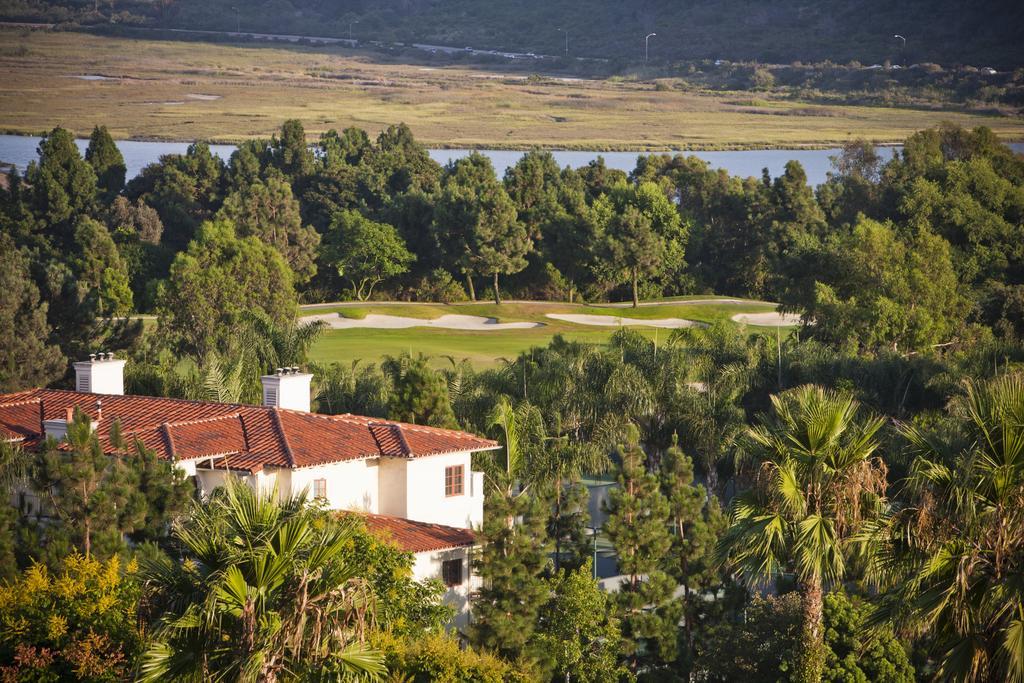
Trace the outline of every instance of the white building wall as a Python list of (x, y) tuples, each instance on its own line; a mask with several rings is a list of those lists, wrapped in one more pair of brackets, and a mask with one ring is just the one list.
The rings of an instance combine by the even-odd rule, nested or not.
[(321, 478), (326, 480), (326, 491), (327, 505), (330, 509), (345, 510), (359, 510), (374, 513), (378, 513), (378, 503), (380, 458), (350, 461), (291, 470), (290, 487), (292, 493), (297, 494), (308, 486), (308, 494), (311, 498), (315, 492), (314, 481)]
[(379, 466), (379, 489), (378, 493), (379, 509), (377, 513), (391, 516), (406, 517), (407, 507), (407, 460), (396, 458), (381, 458)]
[(481, 581), (471, 572), (469, 548), (463, 547), (445, 550), (414, 553), (413, 577), (418, 581), (435, 580), (442, 581), (442, 563), (447, 560), (460, 559), (463, 564), (463, 583), (459, 586), (448, 587), (444, 597), (444, 603), (456, 609), (455, 617), (450, 625), (457, 629), (464, 629), (470, 622), (470, 595), (481, 587)]
[(186, 476), (196, 476), (196, 461), (192, 460), (182, 461), (179, 460), (174, 463), (176, 467), (184, 472)]
[[(406, 461), (406, 508), (404, 516), (409, 519), (461, 528), (471, 528), (481, 525), (483, 516), (483, 495), (482, 476), (474, 476), (471, 470), (471, 454), (466, 452), (445, 455), (417, 458)], [(463, 465), (464, 491), (462, 495), (445, 496), (445, 471), (448, 466)]]
[(267, 495), (272, 493), (276, 490), (278, 498), (282, 500), (286, 499), (292, 495), (291, 480), (291, 471), (286, 469), (270, 468), (265, 468), (254, 475), (252, 485), (254, 485), (260, 493)]
[[(215, 489), (224, 485), (229, 472), (222, 469), (195, 469), (195, 474), (200, 494), (203, 498), (207, 498)], [(248, 484), (252, 485), (250, 476), (241, 476), (240, 479)]]

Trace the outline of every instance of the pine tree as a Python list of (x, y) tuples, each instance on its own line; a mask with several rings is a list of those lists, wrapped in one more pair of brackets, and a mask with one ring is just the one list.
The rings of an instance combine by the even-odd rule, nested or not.
[(85, 153), (85, 159), (92, 167), (97, 177), (97, 184), (98, 188), (109, 202), (123, 190), (125, 185), (126, 167), (123, 157), (105, 126), (96, 126), (91, 134), (89, 144)]
[(703, 486), (693, 484), (694, 472), (692, 459), (679, 448), (674, 435), (673, 444), (662, 457), (660, 475), (662, 492), (668, 503), (672, 537), (672, 549), (666, 556), (664, 569), (683, 589), (682, 603), (684, 618), (683, 646), (686, 654), (685, 661), (689, 664), (693, 655), (693, 629), (702, 598), (700, 593), (721, 584), (719, 566), (714, 557), (715, 543), (729, 524), (715, 497), (708, 495)]
[(133, 478), (123, 459), (109, 456), (103, 452), (88, 415), (76, 410), (72, 421), (67, 427), (67, 450), (62, 450), (56, 441), (50, 440), (37, 456), (33, 469), (33, 486), (40, 496), (43, 515), (57, 518), (57, 525), (46, 524), (43, 535), (63, 537), (88, 557), (95, 553), (108, 557), (123, 548), (123, 531), (134, 529), (144, 518), (144, 505), (139, 493), (130, 486)]
[(314, 162), (312, 151), (306, 142), (304, 128), (300, 120), (290, 119), (282, 125), (280, 138), (274, 136), (270, 145), (270, 162), (278, 168), (292, 181), (300, 181), (313, 172)]
[[(510, 494), (501, 487), (491, 487), (485, 502), (484, 521), (478, 537), (482, 545), (482, 552), (473, 565), (483, 584), (474, 602), (469, 636), (474, 645), (492, 650), (513, 661), (527, 655), (527, 646), (535, 630), (540, 610), (550, 592), (542, 576), (548, 564), (548, 546), (545, 536), (545, 503), (541, 497), (530, 494)], [(508, 519), (518, 520), (510, 525)]]
[(124, 550), (128, 538), (136, 543), (165, 541), (170, 533), (171, 522), (183, 514), (191, 498), (193, 488), (181, 470), (168, 461), (160, 459), (137, 439), (129, 444), (121, 435), (120, 424), (116, 421), (110, 427), (108, 440), (117, 455), (108, 455), (101, 446), (90, 416), (77, 410), (67, 432), (65, 448), (52, 439), (35, 457), (31, 465), (31, 486), (40, 502), (40, 509), (35, 511), (38, 521), (33, 531), (39, 542), (38, 554), (49, 564), (56, 566), (66, 551), (73, 547), (87, 556), (109, 557)]
[(657, 477), (646, 470), (644, 453), (638, 442), (638, 432), (634, 427), (626, 445), (620, 448), (621, 465), (617, 486), (610, 491), (606, 511), (608, 517), (603, 528), (616, 552), (620, 573), (626, 577), (615, 599), (624, 637), (623, 649), (632, 670), (655, 670), (676, 660), (678, 623), (681, 614), (680, 603), (672, 599), (676, 582), (662, 569), (664, 558), (671, 550), (672, 540), (669, 530), (669, 504), (661, 492)]
[(493, 276), (495, 303), (500, 305), (499, 275), (517, 273), (527, 266), (526, 256), (534, 246), (524, 227), (518, 222), (516, 208), (501, 182), (497, 180), (491, 163), (487, 157), (475, 152), (447, 166), (442, 182), (442, 189), (435, 206), (433, 232), (440, 252), (444, 254), (449, 268), (462, 273), (466, 278), (471, 299), (476, 299), (472, 279), (473, 274)]
[(31, 279), (29, 259), (17, 248), (10, 236), (0, 233), (0, 341), (0, 392), (13, 392), (36, 386), (44, 386), (59, 378), (64, 372), (66, 360), (57, 346), (47, 343), (51, 332), (47, 319), (47, 304), (40, 302), (39, 291)]
[(383, 372), (391, 376), (393, 389), (388, 404), (389, 418), (416, 424), (448, 428), (458, 428), (458, 424), (451, 406), (447, 383), (439, 373), (428, 365), (425, 357), (421, 356), (415, 359), (407, 355), (396, 358), (389, 358), (381, 364)]
[(299, 202), (293, 195), (289, 182), (276, 170), (263, 181), (258, 180), (235, 191), (228, 195), (216, 217), (233, 223), (240, 237), (255, 236), (274, 247), (280, 252), (294, 272), (296, 284), (305, 284), (316, 274), (317, 247), (320, 243), (320, 236), (312, 226), (302, 224)]
[(75, 218), (85, 215), (91, 215), (95, 208), (97, 185), (96, 174), (91, 165), (83, 159), (70, 132), (58, 127), (43, 137), (38, 146), (39, 162), (29, 164), (26, 175), (31, 211), (44, 227), (46, 236), (51, 244), (59, 251), (68, 247), (73, 239)]
[(555, 492), (550, 515), (547, 522), (547, 534), (554, 544), (555, 570), (562, 569), (575, 570), (583, 566), (591, 555), (591, 539), (587, 532), (589, 520), (589, 490), (578, 480), (563, 483)]

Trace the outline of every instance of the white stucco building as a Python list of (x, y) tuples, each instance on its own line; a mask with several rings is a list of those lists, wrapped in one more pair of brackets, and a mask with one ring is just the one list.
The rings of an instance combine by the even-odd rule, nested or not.
[(259, 489), (286, 496), (303, 491), (326, 502), (327, 508), (360, 514), (370, 531), (414, 554), (413, 574), (418, 580), (441, 579), (448, 587), (446, 600), (457, 608), (456, 627), (467, 623), (470, 593), (479, 586), (468, 561), (475, 527), (481, 525), (483, 510), (483, 477), (471, 469), (471, 453), (498, 448), (495, 442), (462, 432), (401, 423), (353, 415), (323, 415), (310, 412), (310, 375), (291, 368), (263, 377), (263, 406), (254, 406), (123, 395), (123, 361), (103, 354), (76, 364), (76, 391), (37, 389), (0, 396), (0, 438), (35, 448), (49, 436), (62, 439), (74, 409), (90, 415), (101, 444), (111, 454), (117, 453), (109, 441), (111, 426), (117, 421), (126, 440), (137, 438), (161, 457), (172, 461), (192, 478), (200, 494), (207, 495), (231, 474)]

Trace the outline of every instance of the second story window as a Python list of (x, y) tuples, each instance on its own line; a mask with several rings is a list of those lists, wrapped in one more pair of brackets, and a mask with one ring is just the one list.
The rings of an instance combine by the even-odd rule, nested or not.
[(314, 479), (313, 485), (314, 497), (318, 499), (327, 499), (327, 480), (324, 478)]
[(464, 465), (445, 467), (445, 493), (446, 497), (462, 495), (464, 492)]
[(463, 582), (463, 563), (461, 559), (443, 561), (442, 566), (442, 579), (445, 585), (449, 587), (460, 586)]

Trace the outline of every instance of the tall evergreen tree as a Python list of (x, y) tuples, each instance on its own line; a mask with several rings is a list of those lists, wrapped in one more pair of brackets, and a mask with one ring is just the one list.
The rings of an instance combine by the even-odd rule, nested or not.
[(703, 592), (721, 584), (721, 578), (715, 550), (718, 539), (729, 523), (714, 496), (709, 496), (703, 486), (694, 484), (693, 462), (675, 442), (662, 457), (660, 475), (662, 492), (667, 501), (672, 534), (672, 549), (666, 556), (665, 569), (674, 580), (683, 587), (684, 636), (685, 661), (688, 665), (693, 659), (693, 626), (696, 622)]
[(97, 186), (96, 174), (91, 165), (83, 159), (71, 133), (63, 128), (58, 127), (42, 137), (38, 148), (39, 162), (29, 164), (26, 174), (32, 212), (40, 222), (47, 238), (58, 250), (67, 248), (73, 240), (73, 226), (78, 217), (92, 214), (95, 209)]
[(297, 310), (291, 271), (278, 251), (254, 237), (238, 238), (232, 224), (224, 222), (205, 223), (187, 251), (179, 253), (172, 264), (170, 276), (161, 294), (158, 305), (161, 327), (181, 349), (204, 356), (210, 351), (227, 348), (238, 330), (244, 313), (253, 309), (261, 310), (277, 323), (283, 323), (294, 318)]
[(296, 284), (307, 283), (316, 272), (316, 259), (320, 236), (312, 226), (302, 225), (299, 203), (293, 196), (291, 186), (280, 174), (274, 172), (267, 178), (242, 187), (227, 196), (216, 218), (233, 222), (240, 237), (254, 236), (275, 247), (283, 256), (295, 275)]
[(64, 375), (66, 360), (58, 346), (49, 342), (51, 330), (47, 321), (47, 304), (40, 302), (39, 292), (31, 278), (29, 261), (17, 247), (9, 235), (0, 233), (0, 341), (0, 392), (12, 392), (36, 386), (44, 386)]
[(545, 506), (542, 498), (534, 495), (511, 494), (499, 486), (491, 485), (485, 499), (484, 521), (479, 534), (481, 553), (474, 563), (475, 569), (483, 584), (473, 604), (473, 620), (469, 632), (471, 642), (476, 646), (491, 649), (512, 660), (528, 655), (528, 645), (536, 627), (539, 611), (550, 593), (543, 574), (548, 564), (548, 549), (545, 532)]
[(672, 537), (669, 530), (669, 504), (660, 490), (658, 478), (645, 468), (646, 456), (638, 443), (639, 435), (635, 428), (630, 428), (627, 443), (619, 449), (621, 467), (617, 478), (618, 486), (610, 490), (606, 507), (607, 519), (603, 528), (615, 549), (620, 573), (626, 578), (615, 598), (624, 638), (623, 651), (634, 674), (642, 668), (648, 671), (657, 670), (674, 661), (677, 656), (677, 637), (681, 606), (673, 597), (675, 583), (664, 569), (664, 558), (672, 548)]
[(421, 355), (417, 359), (405, 354), (396, 358), (387, 358), (381, 365), (383, 371), (391, 376), (393, 389), (388, 404), (389, 416), (393, 419), (418, 424), (448, 428), (457, 428), (458, 424), (451, 406), (447, 384), (440, 374), (428, 365), (427, 360)]
[(640, 282), (661, 275), (663, 280), (673, 280), (671, 287), (679, 287), (675, 280), (682, 276), (684, 250), (687, 237), (687, 228), (681, 222), (677, 208), (667, 198), (663, 190), (653, 183), (642, 183), (636, 186), (622, 184), (613, 188), (594, 204), (597, 221), (604, 231), (603, 266), (612, 283), (628, 282), (631, 286), (634, 307), (638, 306), (638, 289)]
[(280, 137), (274, 136), (270, 144), (269, 150), (270, 164), (277, 167), (287, 177), (293, 182), (300, 181), (312, 173), (314, 166), (314, 159), (312, 151), (306, 141), (304, 128), (300, 120), (290, 119), (282, 125)]
[(490, 160), (481, 154), (474, 152), (467, 157), (457, 160), (445, 169), (441, 193), (435, 206), (433, 230), (438, 246), (446, 256), (448, 267), (462, 274), (466, 279), (471, 298), (475, 300), (475, 291), (472, 279), (473, 275), (493, 275), (495, 302), (500, 304), (499, 275), (518, 272), (527, 266), (525, 256), (532, 248), (532, 243), (523, 226), (518, 223), (515, 206), (494, 173)]
[(124, 159), (122, 155), (105, 126), (96, 126), (92, 132), (88, 146), (85, 153), (85, 159), (92, 167), (96, 174), (98, 189), (103, 193), (105, 201), (109, 202), (123, 190), (125, 185), (126, 167)]
[(545, 532), (548, 504), (538, 480), (542, 476), (534, 465), (544, 443), (543, 421), (538, 410), (525, 401), (514, 407), (506, 396), (501, 396), (488, 418), (488, 427), (496, 430), (503, 448), (478, 458), (478, 464), (485, 471), (486, 489), (484, 521), (481, 531), (483, 549), (476, 561), (477, 570), (484, 584), (474, 605), (474, 621), (470, 633), (471, 640), (511, 658), (523, 657), (537, 622), (539, 610), (547, 598), (548, 590), (543, 575), (548, 566), (549, 545)]
[(107, 455), (103, 452), (89, 415), (77, 410), (67, 428), (67, 450), (62, 449), (51, 439), (36, 457), (32, 471), (33, 487), (40, 495), (42, 509), (36, 512), (57, 518), (58, 524), (42, 522), (41, 527), (46, 551), (54, 551), (66, 542), (88, 557), (93, 554), (108, 557), (124, 548), (124, 534), (142, 525), (145, 518), (145, 502), (139, 491), (134, 489), (129, 468), (124, 459)]

